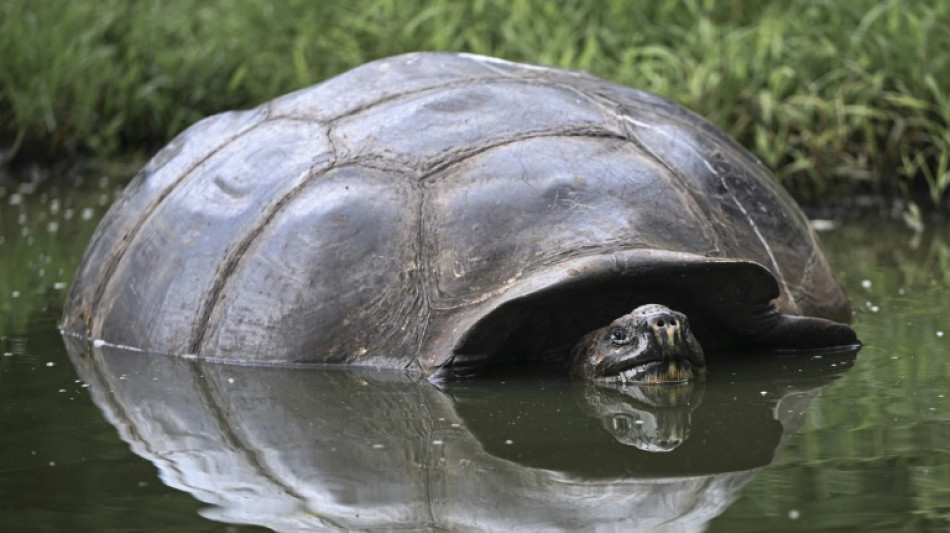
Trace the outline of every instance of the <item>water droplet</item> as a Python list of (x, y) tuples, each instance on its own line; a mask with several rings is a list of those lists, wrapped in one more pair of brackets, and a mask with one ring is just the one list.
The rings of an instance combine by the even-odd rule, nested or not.
[(861, 285), (865, 290), (869, 290), (872, 286), (872, 282), (869, 280), (865, 279), (861, 281)]
[(789, 519), (794, 520), (796, 520), (800, 518), (800, 513), (801, 512), (796, 509), (793, 509), (789, 510), (788, 515)]
[(937, 331), (936, 334), (937, 337), (943, 337), (944, 333), (943, 331)]
[(55, 366), (55, 363), (51, 361), (49, 362), (47, 362), (46, 365), (47, 367), (51, 367)]
[(506, 446), (507, 445), (512, 445), (514, 441), (509, 439), (505, 441)]
[(438, 440), (433, 440), (432, 443), (434, 445), (441, 445), (444, 443), (443, 440), (437, 439)]
[(82, 220), (90, 220), (93, 216), (93, 211), (92, 209), (87, 207), (83, 209), (80, 216), (81, 216)]
[(376, 443), (378, 444), (373, 444), (372, 447), (374, 449), (382, 449), (384, 448), (384, 444), (380, 444)]
[(233, 384), (235, 382), (234, 378), (228, 378), (228, 382), (229, 384)]

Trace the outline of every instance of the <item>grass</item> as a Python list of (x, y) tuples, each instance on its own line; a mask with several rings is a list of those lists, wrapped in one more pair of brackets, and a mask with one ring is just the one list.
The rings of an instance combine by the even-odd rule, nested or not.
[(461, 2), (430, 0), (283, 0), (178, 0), (172, 3), (153, 0), (6, 0), (0, 4), (0, 143), (24, 160), (91, 153), (102, 156), (153, 150), (199, 118), (227, 109), (253, 106), (286, 92), (306, 86), (376, 58), (414, 50), (464, 51), (588, 71), (602, 77), (660, 94), (705, 115), (756, 153), (801, 200), (813, 201), (867, 192), (906, 198), (922, 192), (934, 205), (947, 202), (950, 177), (950, 22), (950, 1), (906, 2), (895, 0), (804, 0), (715, 2), (711, 0), (598, 1), (484, 0)]

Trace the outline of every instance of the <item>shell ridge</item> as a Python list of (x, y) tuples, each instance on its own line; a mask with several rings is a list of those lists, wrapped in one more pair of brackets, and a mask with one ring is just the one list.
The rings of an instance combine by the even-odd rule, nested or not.
[[(724, 176), (705, 156), (688, 144), (684, 146), (709, 170), (711, 174), (717, 177), (723, 189), (742, 214), (744, 219), (753, 231), (758, 241), (766, 253), (776, 276), (780, 280), (784, 294), (790, 293), (783, 271), (779, 266), (778, 262), (770, 245), (745, 207), (732, 190)], [(628, 117), (629, 122), (635, 125), (653, 130), (656, 134), (668, 136), (668, 133)]]
[(416, 96), (439, 91), (449, 88), (463, 87), (495, 82), (523, 82), (521, 79), (509, 77), (490, 77), (475, 79), (463, 79), (435, 84), (409, 90), (385, 95), (375, 100), (359, 105), (327, 118), (323, 122), (333, 124), (362, 113), (369, 111), (378, 106), (402, 100), (406, 100)]
[[(169, 196), (191, 177), (195, 175), (195, 170), (199, 168), (212, 157), (237, 139), (253, 131), (270, 120), (268, 106), (262, 106), (264, 113), (263, 119), (229, 137), (192, 164), (151, 202), (138, 220), (125, 235), (120, 244), (110, 253), (104, 273), (101, 278), (90, 305), (91, 313), (89, 318), (90, 330), (90, 335), (97, 338), (101, 336), (101, 321), (97, 319), (102, 315), (102, 301), (110, 286), (119, 265), (147, 222), (152, 218), (158, 209)], [(93, 327), (99, 331), (92, 331)]]
[(493, 142), (475, 146), (456, 152), (456, 156), (429, 168), (419, 179), (425, 181), (438, 178), (440, 174), (448, 173), (451, 168), (472, 158), (495, 149), (527, 140), (542, 138), (571, 137), (583, 137), (628, 140), (623, 135), (603, 128), (585, 126), (587, 127), (571, 127), (559, 130), (546, 130), (526, 132), (520, 135)]
[[(693, 208), (694, 212), (701, 212), (706, 220), (707, 224), (698, 226), (712, 246), (714, 251), (720, 254), (723, 247), (719, 231), (711, 231), (711, 228), (719, 226), (718, 221), (712, 215), (703, 202), (697, 201), (696, 196), (692, 188), (688, 185), (688, 181), (676, 166), (672, 165), (646, 144), (642, 142), (636, 132), (626, 128), (626, 132), (629, 140), (645, 153), (649, 155), (671, 174), (675, 178), (676, 182), (689, 195), (689, 201)], [(617, 111), (620, 119), (640, 127), (657, 130), (651, 126), (643, 123), (624, 113)], [(658, 130), (658, 134), (666, 134)]]
[(332, 164), (325, 166), (320, 166), (316, 163), (303, 173), (305, 177), (298, 183), (279, 198), (265, 206), (260, 221), (242, 236), (236, 246), (229, 247), (212, 277), (213, 281), (210, 287), (200, 300), (202, 302), (188, 342), (188, 352), (201, 356), (205, 336), (208, 331), (220, 319), (213, 316), (229, 282), (233, 277), (246, 253), (256, 239), (276, 217), (284, 206), (298, 196), (320, 176), (338, 167)]

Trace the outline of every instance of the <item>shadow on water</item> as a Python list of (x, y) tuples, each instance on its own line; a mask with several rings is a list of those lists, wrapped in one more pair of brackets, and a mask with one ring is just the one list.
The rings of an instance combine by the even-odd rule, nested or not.
[(210, 505), (201, 514), (221, 522), (263, 525), (280, 531), (307, 528), (356, 529), (401, 527), (494, 530), (550, 528), (573, 529), (605, 527), (698, 530), (724, 511), (760, 468), (772, 463), (784, 439), (800, 427), (812, 396), (852, 367), (855, 352), (777, 356), (723, 358), (708, 382), (675, 386), (599, 388), (555, 379), (498, 376), (437, 386), (406, 374), (358, 369), (291, 369), (231, 366), (136, 353), (66, 338), (70, 356), (81, 378), (91, 386), (92, 399), (134, 452), (155, 464), (164, 482)]

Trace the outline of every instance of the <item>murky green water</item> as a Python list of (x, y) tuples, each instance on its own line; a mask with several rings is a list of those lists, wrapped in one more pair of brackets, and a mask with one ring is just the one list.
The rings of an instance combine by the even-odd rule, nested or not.
[(855, 326), (865, 345), (861, 352), (712, 361), (709, 381), (687, 387), (608, 391), (555, 380), (496, 377), (438, 387), (396, 373), (291, 370), (217, 366), (81, 346), (68, 353), (56, 327), (66, 286), (88, 239), (117, 190), (109, 181), (88, 172), (80, 184), (48, 186), (32, 191), (6, 185), (0, 196), (0, 531), (83, 531), (224, 530), (336, 528), (553, 529), (764, 531), (801, 530), (940, 531), (950, 525), (950, 231), (934, 222), (920, 235), (884, 218), (845, 223), (821, 235), (855, 307)]

